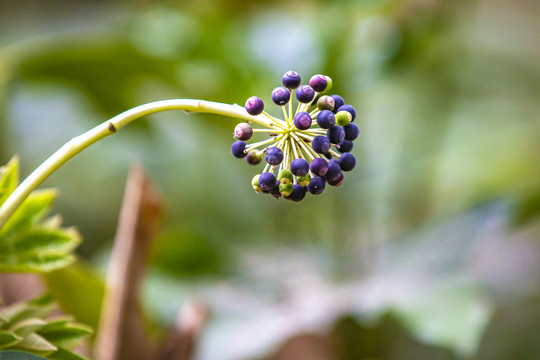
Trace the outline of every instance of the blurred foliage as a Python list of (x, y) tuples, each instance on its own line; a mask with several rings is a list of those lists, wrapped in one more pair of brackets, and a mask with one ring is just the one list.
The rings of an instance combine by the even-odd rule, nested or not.
[[(346, 327), (351, 339), (376, 336), (364, 356), (387, 356), (376, 345), (396, 340), (382, 329), (401, 326), (399, 338), (411, 346), (391, 359), (428, 358), (422, 347), (441, 346), (440, 355), (486, 359), (537, 358), (539, 345), (533, 341), (540, 316), (530, 308), (539, 294), (540, 176), (540, 79), (539, 6), (537, 1), (486, 0), (297, 1), (247, 1), (212, 0), (175, 2), (23, 0), (0, 3), (0, 160), (3, 164), (16, 152), (24, 159), (22, 173), (27, 173), (69, 138), (126, 109), (152, 100), (188, 97), (242, 104), (251, 95), (260, 95), (267, 104), (282, 73), (295, 68), (306, 78), (314, 72), (332, 76), (335, 90), (360, 109), (357, 122), (363, 132), (354, 153), (360, 169), (346, 178), (343, 187), (294, 205), (252, 194), (249, 183), (256, 170), (228, 155), (234, 121), (215, 116), (170, 113), (151, 116), (80, 155), (47, 181), (63, 190), (57, 206), (68, 224), (76, 224), (85, 238), (80, 254), (98, 265), (112, 242), (125, 175), (130, 162), (142, 162), (167, 198), (168, 216), (152, 257), (155, 270), (148, 278), (145, 295), (147, 305), (162, 322), (171, 322), (179, 303), (192, 295), (200, 296), (212, 304), (216, 313), (202, 344), (201, 359), (244, 359), (248, 348), (259, 354), (293, 332), (290, 318), (277, 325), (282, 302), (300, 289), (310, 296), (293, 298), (289, 317), (295, 319), (300, 307), (314, 311), (309, 300), (322, 302), (317, 309), (340, 308), (342, 312), (375, 317), (391, 309), (395, 319), (380, 318), (381, 323), (369, 331), (353, 321)], [(78, 320), (94, 325), (101, 305), (103, 286), (93, 273), (70, 267), (46, 276), (51, 291)], [(339, 294), (343, 285), (352, 286), (351, 293), (332, 297), (331, 306), (323, 301), (328, 293)], [(506, 336), (509, 326), (519, 330), (516, 336)], [(347, 352), (358, 355), (360, 350), (349, 347)]]
[[(35, 190), (25, 199), (0, 230), (0, 272), (47, 272), (67, 266), (75, 261), (72, 251), (80, 244), (80, 236), (74, 228), (60, 228), (61, 222), (60, 217), (52, 218), (45, 218), (48, 214), (57, 195), (55, 190)], [(15, 156), (6, 166), (0, 168), (0, 205), (4, 203), (18, 185), (19, 161)]]
[(73, 322), (70, 317), (59, 317), (51, 318), (50, 314), (55, 308), (51, 296), (44, 296), (28, 301), (14, 304), (2, 309), (2, 315), (0, 319), (0, 349), (14, 349), (44, 356), (49, 359), (61, 359), (65, 360), (84, 359), (84, 358), (70, 351), (93, 331), (85, 325)]

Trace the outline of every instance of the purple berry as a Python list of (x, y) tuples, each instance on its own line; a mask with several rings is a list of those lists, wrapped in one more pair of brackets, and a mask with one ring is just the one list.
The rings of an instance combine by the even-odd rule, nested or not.
[(338, 187), (339, 186), (343, 183), (343, 179), (344, 179), (343, 173), (340, 172), (333, 178), (331, 180), (327, 179), (327, 182), (329, 185)]
[(282, 162), (284, 155), (281, 149), (280, 149), (276, 147), (269, 147), (266, 151), (267, 156), (266, 154), (265, 160), (271, 165), (278, 165)]
[(263, 172), (259, 177), (259, 185), (262, 189), (264, 191), (271, 191), (276, 185), (277, 180), (274, 174), (269, 172)]
[(324, 191), (326, 182), (324, 178), (319, 176), (314, 176), (311, 180), (311, 181), (307, 188), (310, 193), (314, 195), (318, 195), (322, 193)]
[(338, 161), (339, 166), (340, 166), (343, 171), (349, 171), (353, 170), (356, 164), (356, 160), (354, 156), (350, 153), (346, 152), (347, 153), (343, 153)]
[(338, 126), (333, 126), (327, 130), (327, 137), (329, 138), (330, 142), (334, 144), (338, 144), (342, 142), (344, 140), (345, 136), (345, 132), (342, 127)]
[(329, 151), (331, 146), (330, 140), (325, 136), (321, 135), (317, 135), (312, 141), (312, 144), (311, 144), (314, 151), (318, 153), (323, 154)]
[(352, 120), (350, 121), (354, 121), (357, 115), (356, 109), (352, 106), (347, 104), (340, 106), (337, 111), (345, 111), (349, 112), (352, 116)]
[(301, 82), (301, 78), (299, 74), (296, 72), (291, 70), (285, 73), (282, 78), (282, 82), (285, 87), (289, 89), (295, 89), (299, 86)]
[(307, 103), (311, 102), (314, 98), (315, 96), (315, 92), (313, 88), (311, 86), (307, 85), (302, 85), (296, 89), (296, 97), (299, 102), (303, 103)]
[(281, 197), (282, 196), (279, 190), (279, 188), (280, 182), (276, 180), (276, 186), (270, 190), (270, 193), (273, 197), (277, 199)]
[(294, 160), (293, 160), (291, 164), (291, 171), (294, 175), (299, 176), (305, 176), (309, 171), (310, 167), (307, 161), (303, 159), (299, 158)]
[(321, 158), (316, 158), (312, 160), (310, 165), (310, 169), (314, 175), (320, 176), (324, 176), (326, 173), (328, 169), (328, 162), (325, 160)]
[(298, 112), (294, 117), (293, 121), (295, 126), (300, 130), (306, 130), (310, 128), (312, 121), (312, 119), (308, 112)]
[(249, 124), (245, 123), (240, 123), (238, 124), (237, 124), (234, 130), (234, 136), (239, 140), (248, 140), (252, 137), (253, 133), (253, 129)]
[(341, 142), (337, 145), (339, 146), (338, 151), (342, 153), (350, 152), (353, 148), (353, 142), (348, 140), (345, 140)]
[(329, 110), (323, 110), (318, 113), (316, 120), (319, 126), (324, 129), (328, 129), (335, 125), (335, 115)]
[(303, 187), (297, 184), (294, 184), (292, 193), (289, 195), (288, 199), (289, 199), (295, 202), (299, 202), (299, 201), (303, 200), (306, 194), (306, 188)]
[(277, 105), (282, 106), (288, 103), (290, 99), (290, 91), (283, 87), (276, 87), (272, 92), (271, 97), (273, 102)]
[(359, 135), (359, 129), (357, 125), (353, 123), (349, 123), (351, 124), (344, 126), (345, 136), (345, 140), (352, 141), (356, 139)]
[(244, 151), (246, 147), (246, 142), (240, 140), (236, 140), (231, 146), (231, 151), (232, 155), (238, 158), (243, 158), (247, 155), (246, 154)]
[(315, 75), (310, 79), (309, 84), (316, 92), (322, 92), (326, 89), (327, 85), (327, 80), (326, 76), (318, 74), (319, 75)]
[(336, 160), (331, 160), (328, 166), (328, 170), (324, 176), (327, 181), (329, 184), (335, 180), (342, 172), (341, 168)]
[(331, 95), (331, 96), (334, 100), (334, 107), (333, 112), (336, 113), (341, 106), (345, 104), (344, 100), (341, 96), (337, 95)]
[(245, 108), (247, 112), (251, 115), (255, 116), (260, 114), (263, 112), (264, 108), (264, 103), (259, 97), (253, 96), (249, 98), (248, 98), (245, 104)]
[(331, 160), (333, 157), (333, 155), (329, 152), (327, 152), (323, 154), (327, 159)]

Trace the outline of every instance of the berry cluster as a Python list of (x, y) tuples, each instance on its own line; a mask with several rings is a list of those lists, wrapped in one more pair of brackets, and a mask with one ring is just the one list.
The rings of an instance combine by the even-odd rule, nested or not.
[[(258, 165), (264, 157), (266, 165), (262, 173), (255, 176), (252, 180), (252, 186), (255, 191), (270, 194), (276, 198), (282, 197), (297, 202), (302, 200), (308, 191), (315, 195), (321, 194), (327, 184), (331, 186), (340, 186), (343, 181), (343, 171), (350, 171), (356, 166), (356, 159), (350, 152), (353, 147), (353, 141), (359, 136), (359, 128), (354, 122), (357, 113), (354, 107), (345, 103), (340, 95), (322, 95), (331, 89), (332, 81), (328, 76), (316, 75), (310, 78), (309, 85), (301, 85), (301, 77), (296, 71), (288, 71), (282, 78), (283, 87), (278, 87), (273, 90), (271, 96), (273, 102), (282, 108), (285, 120), (277, 119), (264, 111), (264, 103), (259, 97), (253, 96), (246, 101), (245, 108), (250, 115), (255, 116), (262, 114), (272, 120), (267, 129), (253, 129), (250, 122), (238, 124), (234, 130), (234, 136), (237, 140), (231, 145), (231, 153), (238, 158), (244, 158), (251, 165)], [(246, 143), (257, 132), (267, 133), (271, 138), (250, 144)], [(294, 117), (292, 111), (292, 99), (293, 91), (298, 103)]]

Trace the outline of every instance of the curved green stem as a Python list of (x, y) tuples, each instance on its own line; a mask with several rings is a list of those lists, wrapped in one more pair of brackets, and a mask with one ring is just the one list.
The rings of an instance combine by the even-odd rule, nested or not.
[(240, 106), (200, 100), (184, 99), (173, 99), (153, 102), (135, 107), (120, 114), (110, 119), (88, 131), (70, 140), (46, 160), (23, 181), (0, 207), (0, 230), (9, 218), (27, 197), (36, 188), (62, 165), (82, 151), (99, 140), (115, 133), (124, 126), (141, 117), (158, 112), (169, 110), (183, 110), (189, 112), (213, 113), (253, 122), (271, 129), (276, 127), (276, 122), (263, 115), (251, 116)]

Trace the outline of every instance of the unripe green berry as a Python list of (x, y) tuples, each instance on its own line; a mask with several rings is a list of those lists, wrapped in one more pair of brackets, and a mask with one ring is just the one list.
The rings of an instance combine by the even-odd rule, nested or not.
[(253, 188), (256, 192), (262, 192), (262, 189), (259, 184), (259, 180), (260, 174), (258, 174), (254, 176), (251, 183)]
[(326, 93), (332, 89), (333, 81), (329, 76), (325, 76), (327, 81), (327, 86), (323, 92), (321, 93)]
[(256, 165), (260, 163), (262, 159), (262, 154), (257, 150), (250, 150), (247, 154), (245, 158), (246, 162), (251, 165)]
[(293, 184), (291, 183), (283, 184), (285, 183), (280, 183), (279, 188), (279, 192), (285, 197), (287, 197), (292, 193), (293, 189)]
[(335, 103), (334, 99), (332, 97), (325, 95), (321, 97), (320, 97), (317, 103), (317, 106), (319, 110), (327, 110), (331, 111), (334, 109)]
[(335, 114), (336, 123), (337, 125), (341, 126), (345, 126), (349, 124), (352, 120), (352, 116), (349, 112), (345, 111), (340, 111)]
[[(290, 169), (283, 169), (279, 171), (277, 179), (279, 180), (281, 184), (288, 184), (292, 183), (293, 179), (293, 175)], [(291, 186), (291, 190), (292, 192), (292, 188)], [(286, 195), (285, 195), (283, 196), (288, 196)]]
[(305, 175), (297, 178), (298, 182), (299, 185), (303, 187), (307, 187), (310, 183), (311, 181), (311, 177), (309, 173)]

